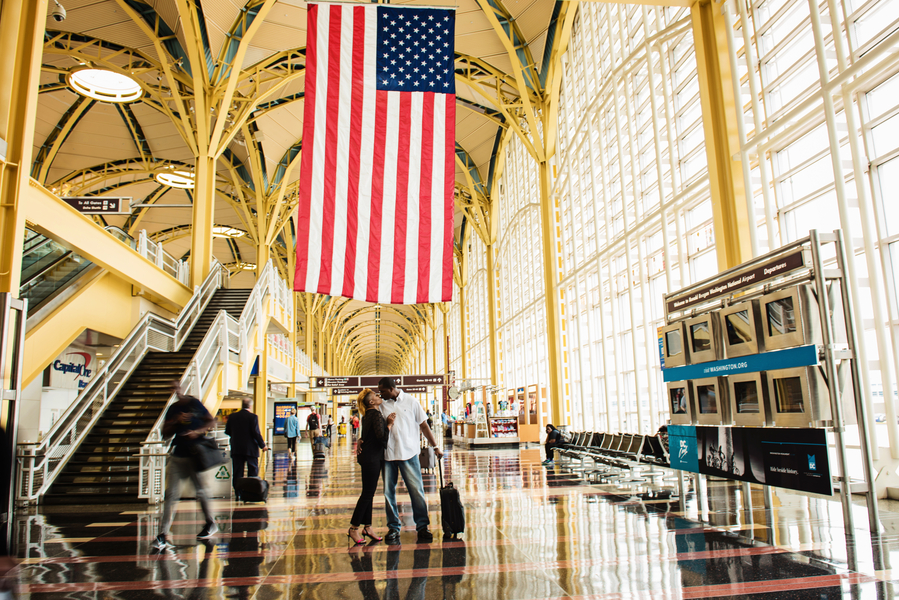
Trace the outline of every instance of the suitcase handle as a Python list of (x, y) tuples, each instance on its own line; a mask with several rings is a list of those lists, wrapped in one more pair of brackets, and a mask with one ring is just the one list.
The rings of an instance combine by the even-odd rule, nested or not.
[[(442, 465), (443, 459), (441, 458), (436, 461), (437, 463), (437, 467), (439, 478), (439, 487), (441, 488), (445, 487), (444, 482), (442, 470)], [(447, 486), (451, 487), (454, 485), (450, 482)]]

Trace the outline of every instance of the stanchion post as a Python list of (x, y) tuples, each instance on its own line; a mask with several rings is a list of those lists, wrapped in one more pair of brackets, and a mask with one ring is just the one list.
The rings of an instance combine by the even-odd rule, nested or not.
[(840, 289), (842, 297), (843, 311), (849, 347), (851, 353), (850, 364), (853, 392), (860, 435), (860, 441), (867, 487), (866, 501), (868, 510), (869, 528), (872, 533), (878, 533), (882, 531), (879, 518), (879, 511), (875, 483), (876, 476), (873, 463), (868, 416), (862, 394), (862, 379), (859, 369), (856, 351), (859, 343), (855, 325), (854, 307), (849, 287), (844, 277), (846, 265), (845, 247), (841, 230), (835, 230), (836, 255), (841, 274)]
[(830, 303), (826, 288), (825, 274), (820, 251), (820, 239), (817, 230), (813, 229), (809, 234), (813, 266), (813, 282), (815, 286), (821, 326), (824, 355), (824, 365), (828, 384), (827, 386), (831, 408), (831, 413), (838, 460), (840, 465), (840, 491), (844, 521), (844, 530), (847, 537), (847, 546), (851, 543), (850, 539), (854, 534), (854, 520), (852, 510), (848, 461), (843, 437), (844, 427), (844, 419), (837, 381), (838, 381), (834, 356), (835, 349), (832, 324), (830, 316)]

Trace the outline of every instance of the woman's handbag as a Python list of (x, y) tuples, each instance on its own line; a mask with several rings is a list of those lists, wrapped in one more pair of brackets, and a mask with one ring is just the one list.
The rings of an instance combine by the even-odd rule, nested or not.
[(216, 441), (212, 438), (201, 436), (190, 446), (192, 455), (197, 472), (203, 472), (225, 463), (225, 453), (220, 450)]

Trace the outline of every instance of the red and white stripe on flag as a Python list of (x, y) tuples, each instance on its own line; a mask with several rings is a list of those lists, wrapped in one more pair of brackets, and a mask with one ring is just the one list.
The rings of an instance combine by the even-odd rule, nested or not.
[(381, 303), (404, 304), (452, 301), (455, 91), (453, 62), (454, 10), (369, 4), (309, 3), (308, 10), (305, 101), (297, 228), (297, 257), (294, 289)]

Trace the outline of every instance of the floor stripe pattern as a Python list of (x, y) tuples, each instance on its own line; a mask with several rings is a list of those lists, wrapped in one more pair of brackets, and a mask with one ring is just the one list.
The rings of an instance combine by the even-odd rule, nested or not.
[[(886, 513), (877, 552), (869, 541), (846, 543), (839, 501), (776, 493), (774, 509), (744, 508), (763, 506), (760, 489), (750, 503), (740, 501), (741, 487), (721, 482), (707, 487), (708, 501), (699, 504), (691, 493), (684, 505), (664, 487), (630, 483), (631, 487), (588, 485), (578, 471), (578, 463), (543, 466), (540, 449), (503, 450), (463, 449), (447, 444), (446, 473), (462, 493), (468, 525), (464, 534), (455, 539), (441, 538), (437, 477), (430, 472), (424, 476), (435, 542), (418, 545), (407, 494), (401, 484), (398, 493), (404, 526), (401, 546), (388, 546), (381, 541), (348, 549), (346, 531), (361, 482), (351, 440), (337, 437), (325, 460), (313, 460), (310, 447), (301, 443), (296, 461), (277, 451), (264, 467), (273, 487), (267, 504), (242, 504), (224, 498), (213, 501), (221, 533), (205, 544), (195, 538), (204, 521), (194, 501), (181, 502), (173, 528), (174, 550), (159, 553), (151, 548), (161, 515), (161, 506), (40, 507), (17, 518), (18, 597), (37, 600), (108, 599), (137, 600), (163, 598), (268, 600), (308, 598), (386, 600), (476, 599), (549, 600), (597, 600), (727, 598), (755, 599), (894, 598), (894, 584), (889, 555), (899, 547), (899, 516)], [(380, 493), (375, 500), (375, 528), (385, 534), (384, 500)]]

